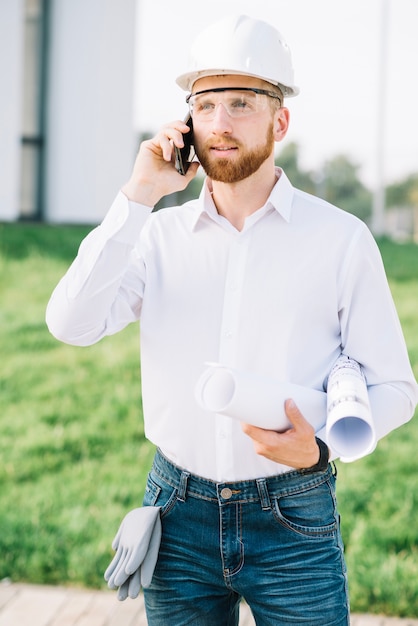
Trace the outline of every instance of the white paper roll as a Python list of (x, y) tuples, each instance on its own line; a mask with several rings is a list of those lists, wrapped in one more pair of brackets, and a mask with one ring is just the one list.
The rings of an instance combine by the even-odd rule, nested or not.
[(203, 373), (197, 383), (195, 391), (196, 400), (203, 409), (214, 413), (218, 413), (267, 429), (282, 431), (288, 429), (290, 424), (284, 410), (285, 399), (292, 398), (305, 417), (314, 427), (316, 431), (325, 425), (327, 404), (325, 392), (260, 376), (226, 367), (220, 364), (211, 363)]
[(343, 460), (347, 462), (365, 455), (372, 451), (376, 444), (376, 436), (369, 401), (366, 381), (361, 366), (355, 361), (342, 354), (332, 369), (329, 376), (327, 386), (327, 439), (330, 446)]

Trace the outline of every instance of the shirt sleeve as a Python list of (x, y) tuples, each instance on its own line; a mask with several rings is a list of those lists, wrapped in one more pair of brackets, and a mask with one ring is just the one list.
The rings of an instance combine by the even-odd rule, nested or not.
[(123, 193), (119, 192), (103, 222), (86, 237), (81, 244), (76, 258), (53, 292), (47, 307), (46, 316), (47, 325), (53, 336), (66, 343), (81, 346), (90, 345), (100, 340), (103, 336), (113, 334), (139, 318), (142, 300), (144, 281), (144, 270), (139, 259), (135, 255), (135, 245), (152, 209), (129, 201)]
[[(401, 326), (389, 287), (379, 249), (370, 232), (365, 227), (346, 260), (343, 274), (340, 278), (341, 289), (339, 314), (340, 318), (342, 351), (361, 364), (367, 381), (370, 405), (376, 436), (376, 442), (393, 430), (410, 420), (414, 413), (418, 400), (418, 387), (411, 367)], [(316, 435), (326, 441), (325, 427)], [(341, 461), (352, 461), (359, 457), (351, 457)]]

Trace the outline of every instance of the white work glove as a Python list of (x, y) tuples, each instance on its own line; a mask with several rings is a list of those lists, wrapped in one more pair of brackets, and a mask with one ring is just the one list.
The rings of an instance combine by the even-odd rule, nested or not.
[(160, 507), (149, 506), (135, 509), (129, 512), (124, 518), (112, 543), (112, 548), (117, 552), (106, 570), (104, 577), (111, 589), (119, 588), (118, 599), (122, 601), (129, 597), (133, 599), (138, 596), (141, 586), (145, 588), (150, 585), (157, 560), (161, 538)]

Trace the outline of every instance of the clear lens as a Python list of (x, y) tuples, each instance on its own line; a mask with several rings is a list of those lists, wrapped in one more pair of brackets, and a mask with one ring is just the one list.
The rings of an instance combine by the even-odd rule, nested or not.
[(237, 118), (241, 118), (253, 115), (266, 108), (268, 101), (266, 97), (267, 93), (256, 93), (255, 91), (231, 89), (232, 90), (213, 91), (209, 91), (192, 95), (188, 98), (190, 113), (194, 119), (209, 120), (214, 119), (218, 105), (222, 104), (230, 117)]

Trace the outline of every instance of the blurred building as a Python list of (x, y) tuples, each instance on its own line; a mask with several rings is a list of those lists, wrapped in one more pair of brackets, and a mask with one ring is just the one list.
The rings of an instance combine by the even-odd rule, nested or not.
[(95, 223), (101, 220), (122, 183), (129, 175), (136, 149), (132, 110), (133, 102), (135, 42), (135, 0), (0, 0), (0, 221), (35, 219), (60, 223)]
[(398, 206), (396, 207), (391, 207), (386, 209), (385, 216), (385, 233), (389, 235), (392, 239), (399, 242), (412, 241), (418, 244), (418, 206)]

